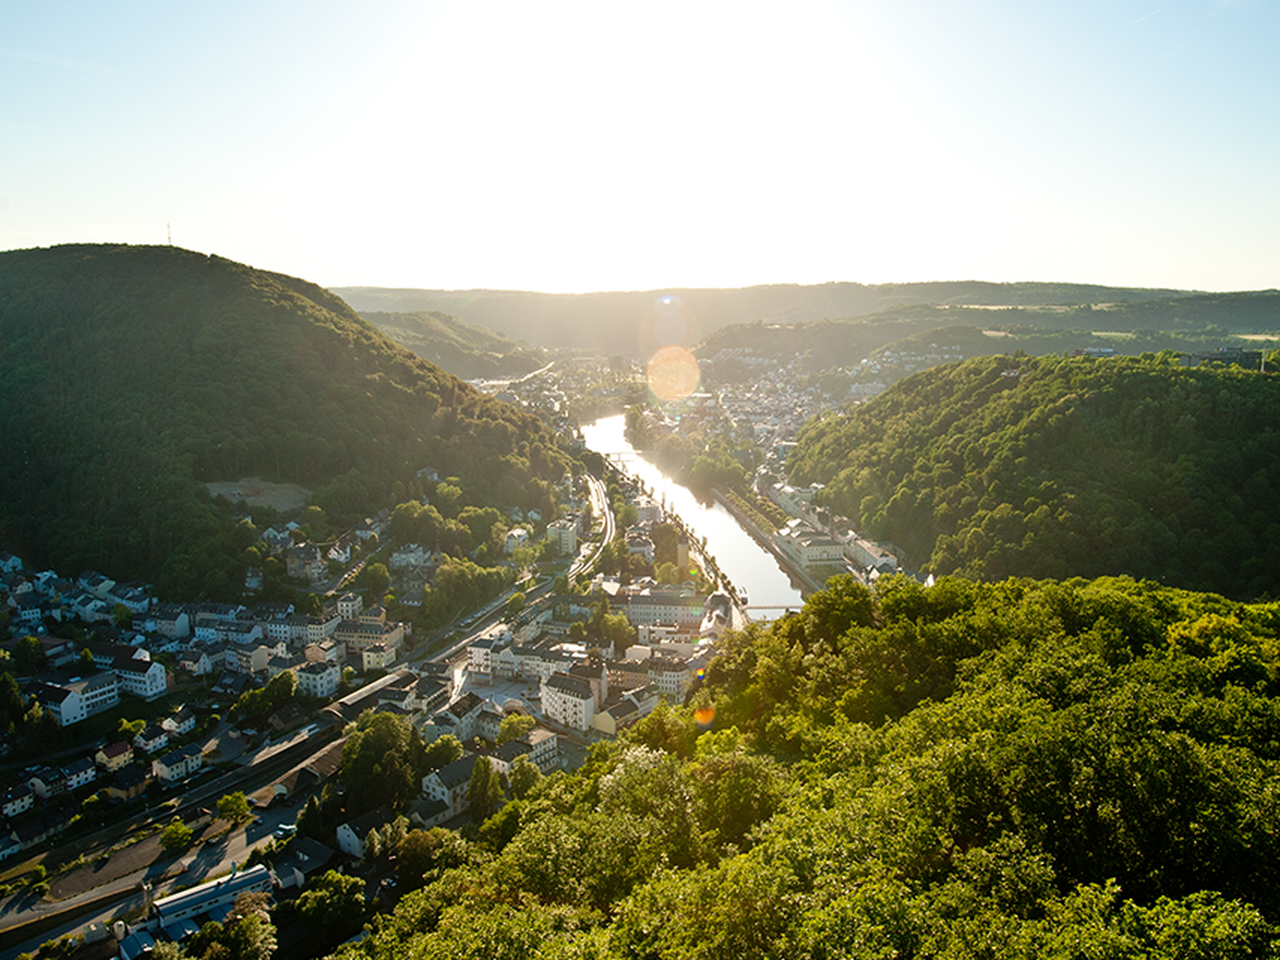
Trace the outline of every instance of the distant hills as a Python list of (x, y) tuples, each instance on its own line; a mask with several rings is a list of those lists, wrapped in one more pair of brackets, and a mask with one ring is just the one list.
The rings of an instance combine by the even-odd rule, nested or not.
[(402, 495), (426, 466), (462, 480), (464, 503), (545, 504), (549, 480), (561, 476), (566, 461), (540, 420), (490, 398), (395, 344), (333, 294), (305, 281), (176, 248), (79, 245), (0, 253), (0, 445), (6, 451), (0, 473), (0, 542), (32, 562), (72, 573), (99, 566), (119, 578), (150, 578), (169, 597), (223, 596), (236, 592), (251, 528), (235, 527), (229, 504), (210, 500), (202, 481), (234, 480), (249, 475), (302, 484), (336, 523), (358, 518)]
[(457, 317), (439, 311), (399, 313), (370, 311), (362, 314), (363, 318), (396, 342), (446, 371), (464, 379), (491, 378), (507, 375), (528, 373), (544, 365), (548, 360), (543, 349), (498, 334), (486, 328), (467, 323)]
[(1185, 296), (1187, 291), (1030, 282), (1002, 284), (966, 281), (869, 285), (843, 282), (814, 285), (781, 284), (732, 289), (679, 289), (578, 294), (553, 294), (493, 290), (451, 291), (365, 287), (336, 287), (333, 291), (360, 312), (444, 312), (510, 337), (547, 347), (584, 347), (603, 352), (637, 356), (651, 353), (655, 345), (674, 332), (685, 346), (691, 346), (727, 325), (763, 320), (773, 323), (798, 324), (821, 319), (859, 317), (916, 304), (1018, 306), (1137, 303)]
[(997, 579), (1009, 576), (1060, 577), (1124, 574), (1244, 598), (1280, 590), (1280, 377), (1232, 368), (1181, 368), (1165, 360), (1004, 357), (979, 358), (915, 373), (866, 404), (813, 421), (802, 430), (788, 465), (793, 481), (826, 483), (821, 499), (874, 539), (890, 539), (931, 572)]
[[(1123, 355), (1168, 349), (1196, 352), (1231, 344), (1240, 346), (1240, 334), (1280, 332), (1280, 291), (1185, 295), (1143, 300), (1082, 301), (1070, 304), (984, 306), (974, 303), (915, 303), (891, 307), (869, 315), (793, 323), (760, 321), (727, 325), (706, 336), (695, 351), (700, 358), (715, 358), (725, 351), (749, 350), (758, 356), (789, 359), (799, 354), (814, 371), (854, 365), (883, 349), (928, 353), (930, 344), (957, 347), (964, 357), (1009, 352), (1058, 353), (1093, 347), (1108, 347)], [(1099, 292), (1106, 288), (1080, 288), (1080, 292)]]

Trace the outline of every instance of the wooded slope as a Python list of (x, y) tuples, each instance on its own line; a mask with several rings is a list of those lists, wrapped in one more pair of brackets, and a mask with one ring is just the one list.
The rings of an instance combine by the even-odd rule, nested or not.
[(448, 372), (465, 379), (491, 378), (529, 373), (548, 362), (543, 351), (526, 343), (507, 338), (486, 328), (467, 323), (447, 313), (421, 311), (406, 313), (366, 311), (361, 316), (391, 339)]
[(1218, 367), (1182, 368), (1169, 356), (1150, 358), (1089, 359), (986, 357), (929, 370), (903, 380), (870, 403), (807, 424), (788, 465), (794, 481), (827, 483), (821, 499), (873, 538), (892, 540), (931, 571), (980, 577), (1127, 574), (1246, 598), (1280, 590), (1280, 380), (1268, 374)]
[(730, 637), (687, 709), (660, 708), (617, 745), (600, 745), (580, 772), (549, 778), (485, 823), (474, 842), (429, 863), (425, 883), (345, 955), (371, 958), (688, 958), (1052, 957), (1242, 958), (1276, 956), (1280, 711), (1277, 707), (1277, 604), (1247, 605), (1126, 580), (978, 583), (946, 578), (930, 589), (902, 578), (885, 578), (872, 592), (846, 577), (831, 581), (798, 615)]
[(545, 478), (559, 477), (564, 467), (553, 438), (537, 418), (496, 402), (388, 340), (333, 294), (304, 281), (175, 248), (98, 245), (0, 253), (0, 443), (6, 453), (0, 475), (0, 539), (29, 561), (73, 574), (88, 566), (106, 568), (117, 578), (152, 578), (170, 596), (223, 595), (235, 588), (247, 531), (234, 532), (226, 505), (210, 502), (200, 481), (232, 480), (251, 475), (303, 484), (336, 522), (354, 519), (387, 504), (396, 483), (407, 484), (423, 466), (461, 477), (467, 503), (545, 500)]

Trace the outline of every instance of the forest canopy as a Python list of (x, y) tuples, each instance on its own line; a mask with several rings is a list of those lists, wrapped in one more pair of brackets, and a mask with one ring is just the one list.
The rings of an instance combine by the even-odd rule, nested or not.
[(617, 743), (599, 745), (579, 772), (548, 776), (485, 823), (459, 863), (435, 870), (345, 956), (370, 958), (567, 957), (619, 958), (1060, 957), (1238, 958), (1276, 956), (1280, 851), (1278, 603), (1246, 604), (1124, 579), (982, 583), (944, 577), (930, 588), (898, 575), (867, 588), (850, 577), (835, 578), (796, 615), (730, 635), (687, 707), (662, 706)]
[(891, 540), (927, 571), (995, 579), (1011, 575), (1054, 576), (1124, 574), (1243, 598), (1280, 591), (1280, 378), (1220, 365), (1183, 368), (1171, 353), (1137, 358), (985, 357), (925, 371), (901, 381), (874, 401), (812, 421), (802, 430), (787, 466), (794, 482), (826, 484), (818, 498), (871, 538)]
[(253, 529), (235, 526), (231, 505), (211, 500), (202, 483), (252, 476), (301, 484), (336, 524), (355, 520), (390, 504), (396, 484), (408, 484), (423, 467), (460, 478), (466, 504), (524, 506), (545, 501), (548, 480), (559, 479), (567, 463), (552, 434), (536, 417), (487, 397), (387, 339), (335, 296), (311, 283), (177, 248), (88, 245), (0, 253), (0, 443), (6, 452), (0, 476), (0, 542), (32, 563), (77, 572), (86, 567), (108, 568), (117, 579), (151, 579), (164, 596), (225, 596), (243, 575), (241, 556)]

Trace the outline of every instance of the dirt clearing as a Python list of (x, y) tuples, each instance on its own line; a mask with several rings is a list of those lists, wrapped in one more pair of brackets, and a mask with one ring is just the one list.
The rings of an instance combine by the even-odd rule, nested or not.
[(229, 481), (206, 483), (212, 495), (225, 497), (233, 503), (242, 500), (251, 507), (258, 506), (268, 506), (285, 513), (301, 509), (306, 504), (311, 492), (306, 488), (295, 484), (284, 484), (268, 482), (256, 477), (250, 477), (235, 481)]

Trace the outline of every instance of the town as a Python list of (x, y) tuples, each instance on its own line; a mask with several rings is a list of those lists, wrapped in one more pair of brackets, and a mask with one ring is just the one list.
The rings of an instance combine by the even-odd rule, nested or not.
[[(607, 483), (588, 474), (564, 480), (559, 519), (511, 516), (502, 549), (522, 578), (463, 612), (429, 639), (387, 611), (413, 612), (408, 596), (434, 581), (445, 561), (438, 547), (395, 539), (396, 511), (389, 510), (324, 543), (315, 543), (292, 521), (263, 531), (258, 545), (300, 585), (327, 590), (310, 605), (271, 601), (237, 604), (155, 602), (146, 585), (117, 583), (99, 571), (66, 578), (53, 570), (32, 571), (16, 555), (0, 554), (0, 576), (11, 637), (4, 645), (7, 717), (0, 863), (7, 871), (1, 934), (10, 938), (77, 930), (87, 941), (118, 942), (121, 957), (138, 956), (159, 940), (192, 937), (201, 919), (218, 918), (246, 891), (266, 886), (285, 896), (335, 869), (360, 879), (370, 903), (396, 889), (396, 873), (381, 853), (410, 830), (460, 829), (494, 811), (493, 795), (477, 808), (476, 796), (490, 779), (508, 789), (582, 762), (593, 742), (613, 738), (666, 702), (680, 705), (714, 654), (716, 638), (741, 615), (699, 566), (698, 545), (633, 481), (610, 470)], [(369, 723), (389, 724), (424, 747), (412, 796), (357, 798), (342, 770)], [(363, 591), (340, 586), (379, 561), (385, 561), (389, 579)], [(261, 589), (262, 570), (250, 568), (245, 590)]]

